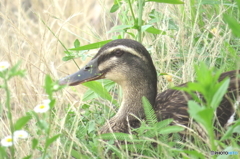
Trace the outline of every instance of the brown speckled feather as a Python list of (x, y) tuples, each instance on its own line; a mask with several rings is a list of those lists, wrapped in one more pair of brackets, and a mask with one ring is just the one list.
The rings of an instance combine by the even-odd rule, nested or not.
[[(180, 124), (182, 125), (189, 126), (190, 120), (190, 118), (187, 110), (188, 108), (188, 100), (192, 99), (189, 94), (177, 90), (169, 89), (159, 94), (158, 94), (156, 98), (155, 108), (156, 112), (156, 114), (159, 120), (163, 120), (169, 118), (173, 118), (175, 122)], [(234, 101), (239, 95), (239, 89), (240, 81), (236, 75), (237, 73), (238, 75), (240, 71), (230, 71), (224, 73), (220, 75), (219, 82), (227, 77), (231, 78), (230, 79), (230, 83), (229, 86), (228, 91), (225, 95), (222, 101), (217, 109), (217, 119), (222, 127), (225, 126), (225, 125), (234, 112)], [(186, 86), (186, 82), (185, 84), (179, 85), (180, 86)]]

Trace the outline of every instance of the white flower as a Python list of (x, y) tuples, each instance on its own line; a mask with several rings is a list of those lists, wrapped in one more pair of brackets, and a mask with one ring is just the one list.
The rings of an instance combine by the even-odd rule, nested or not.
[(45, 103), (41, 104), (40, 104), (35, 107), (34, 110), (36, 113), (43, 113), (49, 110), (50, 108), (49, 104)]
[[(1, 145), (5, 147), (8, 147), (13, 145), (13, 140), (12, 136), (8, 135), (10, 136), (7, 136), (1, 140)], [(16, 140), (14, 137), (14, 142), (16, 142)]]
[(23, 139), (28, 138), (29, 134), (24, 130), (18, 130), (14, 132), (14, 138), (22, 138)]
[(0, 62), (0, 72), (5, 70), (10, 67), (10, 64), (6, 61), (2, 61), (4, 62)]

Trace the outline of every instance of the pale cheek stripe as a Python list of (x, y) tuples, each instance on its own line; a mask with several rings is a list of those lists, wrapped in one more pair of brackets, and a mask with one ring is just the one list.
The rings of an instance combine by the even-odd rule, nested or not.
[(113, 47), (109, 48), (103, 52), (100, 56), (106, 55), (109, 54), (115, 50), (119, 49), (120, 50), (127, 52), (136, 56), (137, 56), (145, 61), (147, 61), (145, 57), (138, 53), (133, 49), (122, 45), (120, 45)]

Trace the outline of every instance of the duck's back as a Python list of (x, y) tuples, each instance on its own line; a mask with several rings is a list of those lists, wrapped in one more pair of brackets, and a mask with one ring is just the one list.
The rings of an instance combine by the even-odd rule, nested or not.
[[(170, 89), (158, 94), (156, 98), (155, 109), (159, 120), (163, 120), (169, 118), (173, 118), (175, 122), (183, 125), (188, 126), (191, 124), (190, 118), (187, 109), (188, 111), (188, 100), (192, 99), (190, 95), (184, 92), (176, 90)], [(231, 71), (223, 73), (219, 76), (219, 81), (221, 81), (227, 77), (231, 78), (230, 79), (230, 82), (227, 93), (226, 93), (217, 109), (217, 118), (221, 126), (225, 126), (230, 118), (234, 113), (235, 109), (234, 110), (234, 105), (236, 102), (240, 92), (240, 81), (238, 77), (238, 75), (240, 71)], [(181, 87), (186, 86), (186, 83), (178, 86)]]

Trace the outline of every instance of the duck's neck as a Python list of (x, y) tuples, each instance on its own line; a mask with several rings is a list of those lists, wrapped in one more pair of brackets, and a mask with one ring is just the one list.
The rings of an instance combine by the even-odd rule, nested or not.
[(128, 120), (129, 121), (133, 120), (137, 120), (136, 117), (140, 119), (146, 118), (145, 117), (145, 115), (143, 107), (142, 98), (144, 96), (148, 99), (152, 106), (154, 106), (157, 92), (157, 80), (155, 76), (151, 75), (150, 76), (150, 77), (143, 73), (142, 77), (137, 78), (133, 78), (130, 80), (126, 80), (125, 82), (121, 83), (120, 84), (122, 88), (123, 94), (123, 98), (120, 109), (119, 110), (115, 116), (115, 119), (124, 121)]

